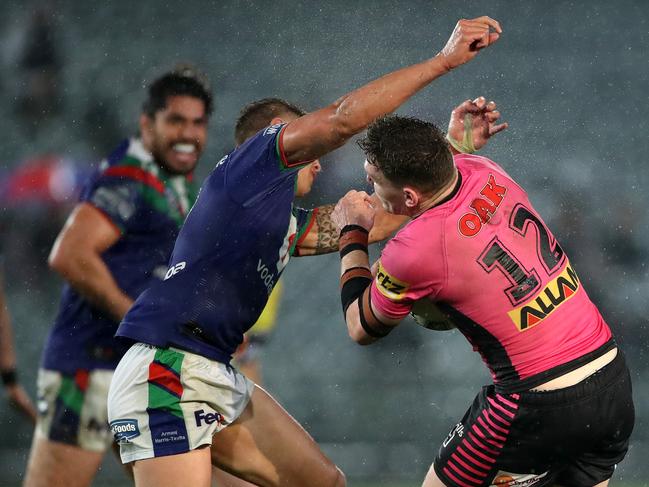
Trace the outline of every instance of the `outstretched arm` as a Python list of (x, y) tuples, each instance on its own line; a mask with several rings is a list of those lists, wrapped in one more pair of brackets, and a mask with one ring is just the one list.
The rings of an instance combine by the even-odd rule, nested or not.
[(289, 123), (283, 132), (281, 142), (284, 155), (288, 164), (317, 159), (321, 156), (343, 145), (349, 138), (365, 129), (369, 124), (379, 117), (392, 112), (417, 92), (442, 75), (474, 58), (480, 50), (497, 41), (502, 31), (498, 22), (488, 17), (484, 16), (471, 20), (459, 20), (446, 45), (437, 55), (426, 61), (395, 71), (369, 83), (342, 97), (332, 104), (320, 110), (308, 114)]

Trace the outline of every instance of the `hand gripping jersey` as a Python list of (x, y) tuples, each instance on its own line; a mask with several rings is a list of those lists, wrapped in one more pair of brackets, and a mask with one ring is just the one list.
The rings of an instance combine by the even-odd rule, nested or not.
[(576, 271), (559, 244), (531, 205), (525, 192), (494, 162), (480, 156), (460, 155), (454, 157), (460, 179), (454, 193), (447, 200), (423, 213), (408, 224), (387, 244), (381, 256), (379, 269), (371, 288), (371, 300), (376, 309), (392, 318), (405, 318), (415, 302), (423, 298), (432, 300), (466, 337), (490, 369), (497, 390), (502, 393), (518, 392), (532, 388), (578, 367), (611, 349), (614, 345), (609, 328), (585, 291)]
[[(170, 176), (155, 162), (138, 139), (124, 141), (100, 166), (83, 188), (80, 200), (100, 210), (121, 233), (120, 239), (101, 256), (120, 288), (134, 299), (154, 281), (163, 279), (178, 230), (196, 197), (196, 190), (189, 176)], [(42, 363), (44, 368), (73, 374), (77, 369), (114, 369), (127, 348), (113, 337), (119, 324), (103, 311), (92, 306), (67, 283), (64, 288), (58, 314), (45, 346)]]
[(140, 296), (119, 327), (117, 335), (163, 348), (172, 346), (227, 364), (246, 331), (254, 324), (262, 311), (272, 290), (300, 239), (313, 223), (315, 212), (293, 208), (294, 194), (298, 164), (289, 167), (282, 154), (281, 139), (283, 124), (264, 129), (219, 161), (203, 185), (198, 198), (178, 236), (165, 280), (155, 284)]

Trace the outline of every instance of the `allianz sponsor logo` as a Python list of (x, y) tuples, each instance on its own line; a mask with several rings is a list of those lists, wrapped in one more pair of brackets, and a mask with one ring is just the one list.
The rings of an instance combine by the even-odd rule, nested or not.
[(120, 420), (115, 420), (110, 423), (110, 427), (115, 439), (118, 443), (123, 443), (128, 442), (132, 439), (140, 435), (137, 420), (133, 419), (118, 419)]

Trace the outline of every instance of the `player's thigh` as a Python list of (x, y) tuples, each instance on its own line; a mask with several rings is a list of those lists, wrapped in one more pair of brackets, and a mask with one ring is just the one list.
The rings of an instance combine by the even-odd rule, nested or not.
[(181, 486), (204, 487), (210, 487), (212, 466), (210, 462), (210, 452), (208, 447), (202, 447), (180, 454), (156, 457), (135, 461), (133, 467), (136, 487), (176, 487)]
[(214, 436), (212, 447), (212, 461), (217, 466), (262, 487), (277, 487), (281, 486), (302, 487), (336, 487), (345, 485), (344, 475), (322, 452), (310, 435), (264, 390), (256, 385), (250, 401), (239, 418)]
[(212, 475), (212, 487), (257, 487), (253, 484), (237, 477), (223, 470), (213, 466)]
[(85, 450), (76, 446), (51, 441), (41, 436), (35, 435), (32, 445), (25, 479), (23, 487), (84, 487), (90, 485), (102, 461), (103, 453)]

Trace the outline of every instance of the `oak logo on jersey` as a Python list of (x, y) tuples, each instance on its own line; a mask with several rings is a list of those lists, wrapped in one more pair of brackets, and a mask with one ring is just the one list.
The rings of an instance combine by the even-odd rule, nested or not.
[(536, 325), (542, 321), (577, 292), (580, 284), (577, 276), (575, 272), (568, 263), (560, 275), (551, 281), (537, 294), (535, 298), (524, 305), (508, 312), (509, 315), (519, 331), (524, 331)]
[(409, 284), (394, 277), (387, 273), (380, 262), (376, 276), (376, 284), (379, 291), (388, 298), (394, 300), (399, 300), (404, 298), (409, 288)]
[(496, 183), (494, 176), (490, 174), (487, 182), (480, 192), (481, 197), (475, 198), (470, 205), (472, 211), (463, 214), (458, 223), (458, 228), (461, 234), (467, 237), (472, 237), (478, 234), (484, 224), (488, 223), (502, 202), (507, 191), (507, 188)]

